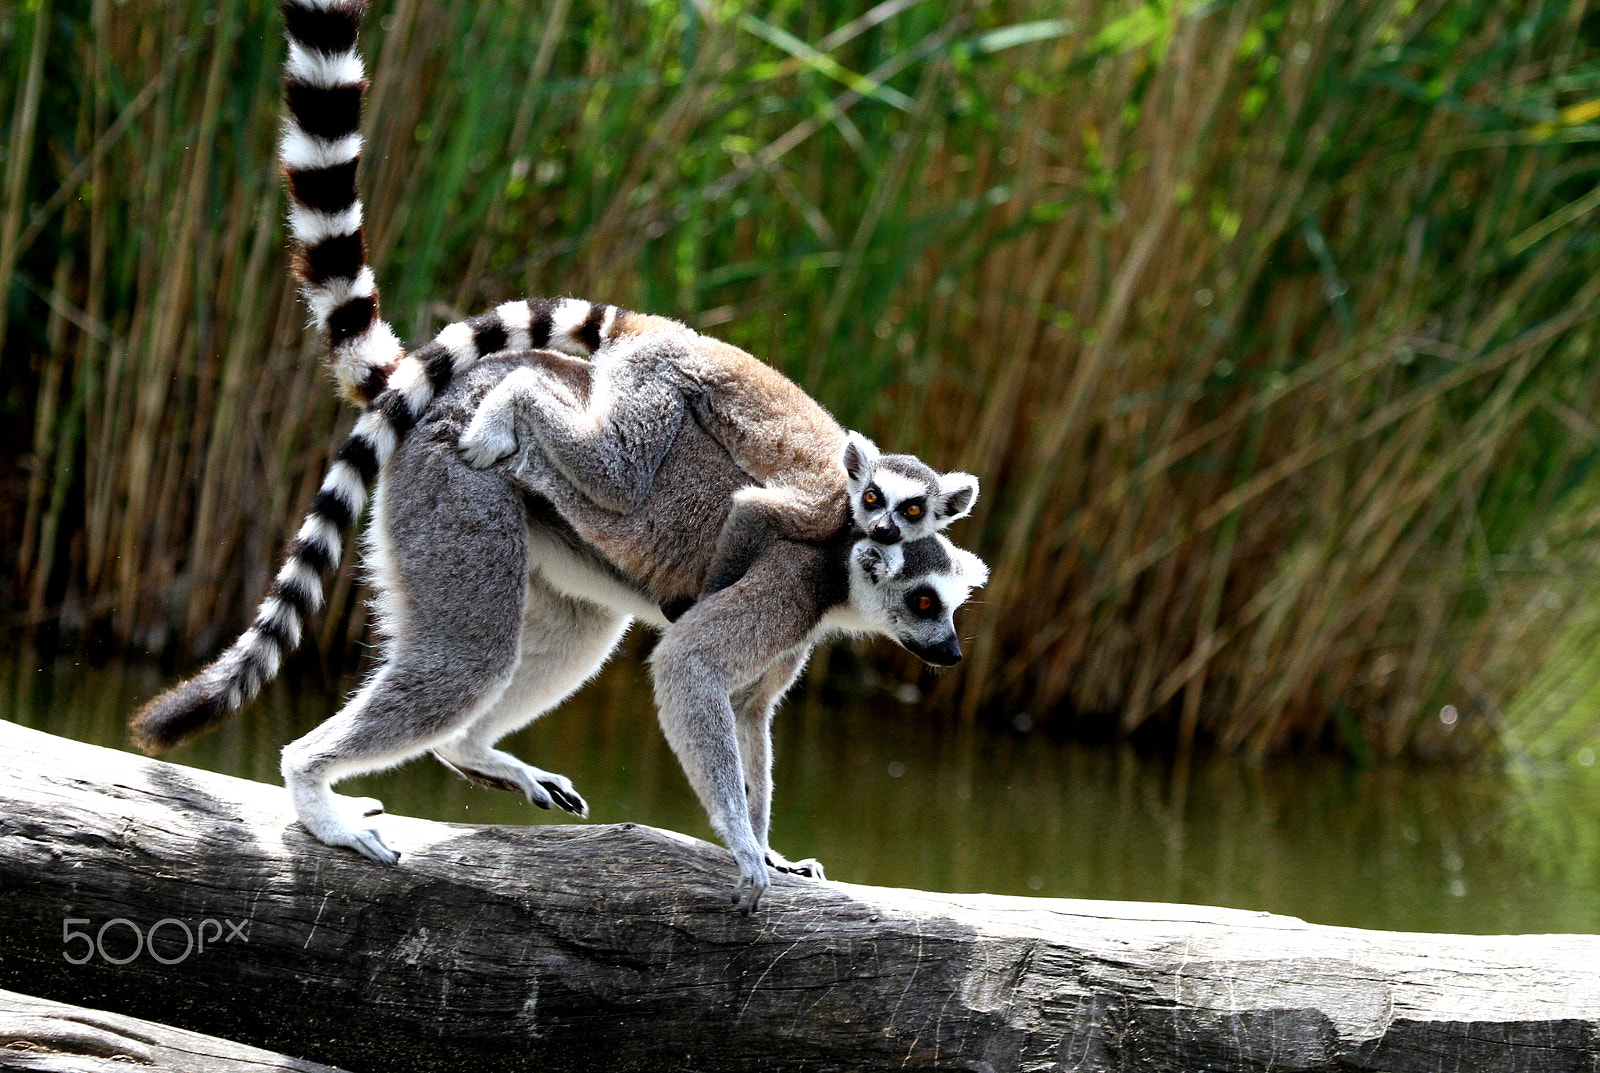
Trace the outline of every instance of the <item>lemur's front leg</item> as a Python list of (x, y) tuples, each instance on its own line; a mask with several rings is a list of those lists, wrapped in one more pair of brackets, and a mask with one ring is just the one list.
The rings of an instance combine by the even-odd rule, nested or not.
[(812, 646), (804, 644), (779, 656), (753, 684), (737, 693), (733, 699), (748, 810), (752, 829), (758, 842), (767, 847), (766, 864), (775, 871), (817, 879), (825, 878), (823, 866), (815, 858), (792, 862), (769, 846), (769, 836), (772, 790), (771, 724), (775, 709), (809, 658)]
[(581, 403), (564, 385), (528, 366), (514, 370), (482, 399), (460, 444), (468, 463), (482, 469), (517, 451), (519, 418), (550, 462), (575, 488), (602, 508), (626, 514), (637, 508), (650, 492), (658, 466), (678, 435), (686, 409), (681, 394), (658, 379), (621, 373), (612, 377), (597, 363), (588, 404)]
[[(820, 548), (782, 541), (768, 548), (738, 583), (700, 601), (665, 631), (650, 660), (661, 726), (713, 824), (740, 866), (732, 902), (752, 913), (770, 884), (766, 823), (770, 786), (767, 716), (781, 688), (774, 688), (768, 673), (781, 664), (780, 684), (786, 686), (800, 666), (794, 656), (823, 616), (814, 596), (792, 584), (796, 576), (812, 576), (823, 568)], [(753, 706), (735, 701), (748, 702), (760, 692), (764, 701)]]

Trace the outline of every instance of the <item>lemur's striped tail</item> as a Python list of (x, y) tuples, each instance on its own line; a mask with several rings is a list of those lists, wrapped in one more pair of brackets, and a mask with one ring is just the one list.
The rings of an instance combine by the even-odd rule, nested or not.
[(284, 659), (299, 646), (307, 618), (323, 604), (322, 577), (339, 563), (346, 538), (383, 466), (400, 442), (457, 374), (496, 352), (548, 347), (578, 356), (592, 354), (626, 327), (630, 313), (576, 299), (529, 299), (504, 303), (491, 312), (444, 328), (432, 341), (403, 359), (337, 451), (302, 527), (289, 546), (287, 558), (247, 630), (228, 650), (198, 674), (149, 701), (133, 718), (130, 731), (136, 746), (151, 754), (164, 751), (204, 731), (241, 709), (279, 670)]
[(403, 350), (390, 326), (381, 318), (375, 278), (366, 257), (356, 173), (363, 145), (360, 127), (362, 101), (367, 83), (357, 44), (358, 29), (366, 10), (366, 0), (281, 0), (289, 46), (283, 81), (287, 111), (280, 142), (280, 159), (288, 179), (290, 229), (299, 249), (295, 270), (315, 326), (328, 342), (330, 366), (342, 393), (357, 404), (369, 403), (382, 391)]

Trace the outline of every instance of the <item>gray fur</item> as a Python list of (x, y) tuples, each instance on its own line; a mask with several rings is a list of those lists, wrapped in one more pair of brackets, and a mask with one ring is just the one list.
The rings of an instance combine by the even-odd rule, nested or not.
[[(567, 781), (491, 748), (494, 741), (555, 706), (600, 667), (633, 616), (665, 630), (650, 660), (662, 728), (712, 821), (740, 864), (734, 899), (750, 912), (769, 883), (768, 867), (821, 875), (814, 862), (789, 863), (766, 846), (771, 794), (770, 723), (772, 712), (821, 637), (838, 630), (888, 634), (915, 650), (955, 639), (949, 612), (987, 573), (974, 556), (949, 548), (942, 574), (920, 573), (937, 555), (885, 554), (868, 541), (772, 542), (738, 582), (701, 600), (670, 626), (656, 607), (663, 599), (697, 596), (736, 490), (749, 482), (724, 449), (689, 416), (661, 459), (649, 491), (630, 514), (609, 513), (573, 486), (527, 435), (513, 458), (486, 471), (469, 467), (454, 446), (480, 400), (513, 364), (566, 378), (581, 391), (581, 362), (537, 352), (473, 368), (446, 391), (393, 456), (381, 479), (366, 547), (383, 635), (383, 662), (366, 686), (334, 718), (284, 750), (284, 774), (301, 819), (316, 837), (391, 864), (396, 857), (375, 828), (330, 792), (331, 781), (388, 766), (429, 750), (477, 782), (514, 785), (536, 803), (582, 811), (582, 801)], [(952, 596), (938, 622), (916, 620), (904, 610), (908, 593), (931, 582)]]

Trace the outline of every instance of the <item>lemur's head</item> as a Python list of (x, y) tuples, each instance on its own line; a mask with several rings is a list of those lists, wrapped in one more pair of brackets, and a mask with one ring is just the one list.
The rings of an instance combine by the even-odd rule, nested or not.
[(859, 539), (852, 548), (850, 564), (850, 604), (869, 631), (888, 635), (923, 661), (938, 666), (953, 666), (963, 657), (953, 621), (953, 612), (966, 600), (971, 590), (986, 583), (989, 568), (976, 556), (951, 544), (945, 537), (936, 534), (896, 545), (879, 545), (869, 538)]
[(860, 531), (882, 546), (919, 540), (940, 531), (951, 522), (971, 512), (978, 495), (977, 477), (960, 471), (940, 475), (911, 454), (881, 454), (873, 442), (857, 432), (849, 432), (841, 460), (846, 472), (852, 519)]

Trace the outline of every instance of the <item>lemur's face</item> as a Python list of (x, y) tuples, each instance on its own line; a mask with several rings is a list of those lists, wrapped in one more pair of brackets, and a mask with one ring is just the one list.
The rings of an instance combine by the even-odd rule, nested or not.
[(858, 529), (875, 542), (886, 546), (923, 539), (940, 531), (951, 522), (970, 512), (977, 498), (978, 482), (972, 475), (959, 472), (939, 474), (911, 455), (881, 454), (871, 441), (853, 431), (848, 437), (842, 459), (847, 475), (847, 486), (853, 521)]
[(953, 612), (966, 600), (971, 590), (986, 582), (989, 570), (981, 560), (936, 534), (914, 541), (885, 547), (868, 538), (859, 539), (851, 552), (851, 603), (864, 622), (876, 631), (891, 637), (925, 662), (938, 666), (953, 666), (963, 657), (953, 621)]

